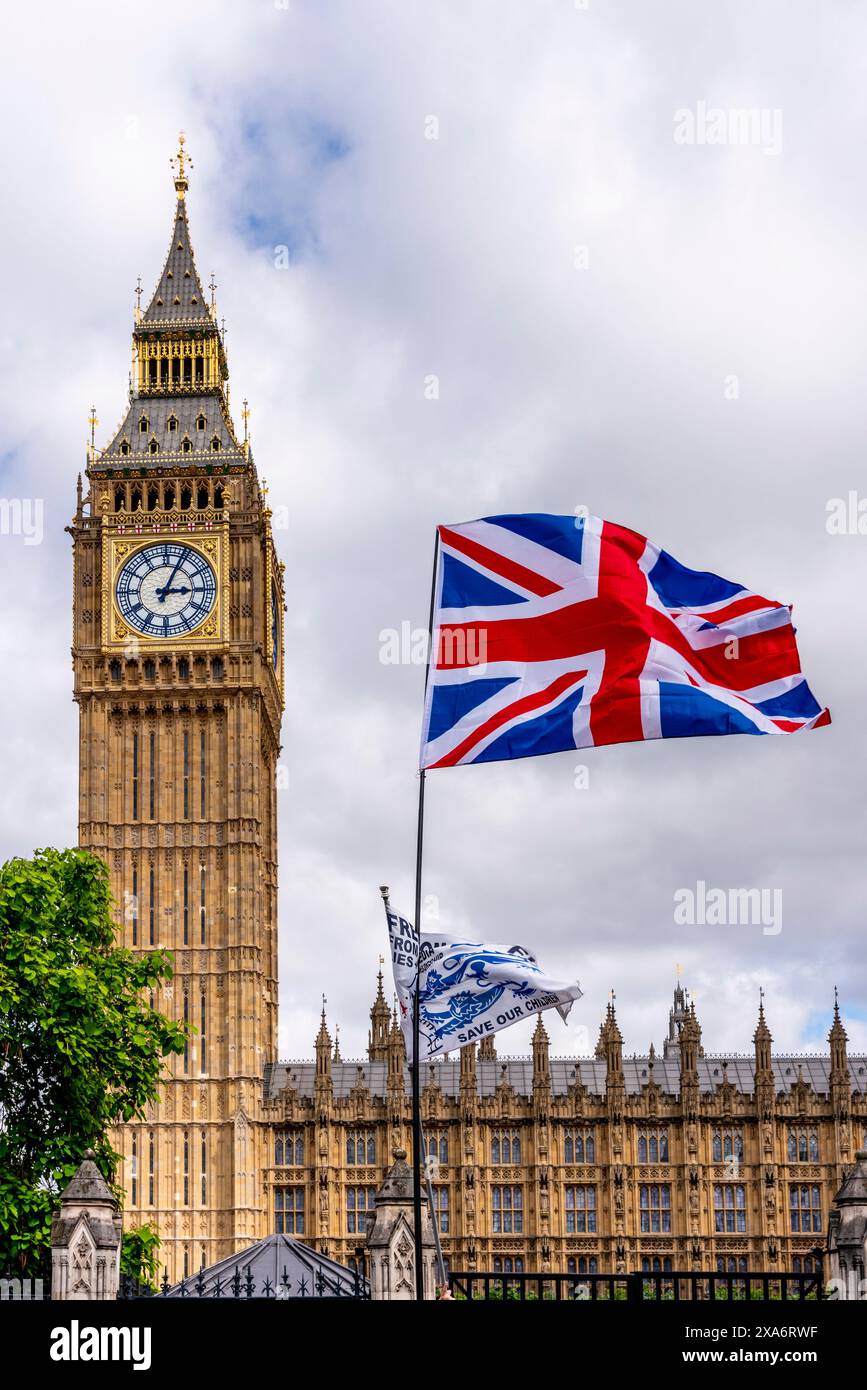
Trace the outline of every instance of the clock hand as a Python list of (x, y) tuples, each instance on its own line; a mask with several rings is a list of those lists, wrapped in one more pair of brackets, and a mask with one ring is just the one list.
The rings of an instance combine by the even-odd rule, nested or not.
[(182, 551), (177, 560), (169, 579), (168, 584), (162, 591), (158, 589), (156, 591), (160, 598), (160, 602), (163, 602), (166, 593), (171, 591), (171, 586), (174, 580), (176, 574), (184, 556)]
[(155, 590), (156, 594), (160, 596), (160, 601), (163, 601), (165, 597), (170, 594), (186, 594), (190, 592), (189, 588), (182, 586), (174, 588), (168, 587), (162, 589), (158, 588)]

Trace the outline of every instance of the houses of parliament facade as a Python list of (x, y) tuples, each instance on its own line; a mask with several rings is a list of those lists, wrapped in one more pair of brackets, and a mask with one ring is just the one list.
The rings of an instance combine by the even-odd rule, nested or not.
[[(174, 954), (175, 978), (152, 998), (153, 1006), (190, 1026), (186, 1051), (170, 1060), (158, 1103), (116, 1132), (126, 1228), (151, 1222), (163, 1238), (160, 1256), (172, 1281), (193, 1273), (277, 1230), (348, 1263), (358, 1259), (375, 1196), (396, 1150), (411, 1147), (410, 1087), (402, 1035), (377, 981), (366, 1059), (342, 1061), (324, 1015), (309, 1062), (277, 1059), (277, 815), (275, 782), (284, 694), (283, 575), (243, 410), (238, 430), (230, 409), (225, 333), (217, 318), (214, 277), (205, 291), (195, 262), (188, 216), (189, 161), (182, 140), (174, 165), (175, 206), (166, 261), (146, 309), (137, 293), (129, 399), (122, 421), (104, 448), (95, 445), (96, 416), (72, 525), (74, 697), (79, 707), (79, 841), (108, 864), (121, 944), (136, 953), (163, 947)], [(831, 1198), (867, 1137), (867, 1057), (852, 1058), (836, 1003), (827, 1055), (772, 1056), (770, 1029), (760, 1006), (750, 1055), (706, 1056), (696, 1012), (678, 986), (661, 1054), (625, 1057), (613, 1001), (606, 1010), (593, 1058), (553, 1059), (540, 1017), (529, 1058), (498, 1058), (492, 1039), (429, 1066), (421, 1080), (427, 1163), (444, 1256), (453, 1269), (601, 1272), (648, 1269), (805, 1270), (824, 1241)]]

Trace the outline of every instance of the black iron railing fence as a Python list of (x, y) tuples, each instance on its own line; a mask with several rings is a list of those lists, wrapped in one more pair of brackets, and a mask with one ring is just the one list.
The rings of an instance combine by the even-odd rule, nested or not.
[(552, 1274), (473, 1272), (454, 1271), (449, 1273), (449, 1286), (454, 1298), (487, 1301), (618, 1301), (631, 1302), (751, 1300), (784, 1301), (819, 1300), (825, 1297), (821, 1277), (818, 1273), (705, 1273), (692, 1271), (640, 1272), (629, 1274)]
[(165, 1270), (158, 1290), (126, 1277), (121, 1279), (118, 1295), (121, 1299), (164, 1297), (180, 1298), (293, 1300), (302, 1298), (366, 1300), (369, 1296), (367, 1283), (359, 1273), (347, 1269), (345, 1276), (332, 1277), (320, 1270), (297, 1275), (293, 1280), (285, 1267), (280, 1277), (257, 1280), (249, 1269), (244, 1272), (237, 1268), (228, 1276), (200, 1275), (185, 1279), (172, 1286)]

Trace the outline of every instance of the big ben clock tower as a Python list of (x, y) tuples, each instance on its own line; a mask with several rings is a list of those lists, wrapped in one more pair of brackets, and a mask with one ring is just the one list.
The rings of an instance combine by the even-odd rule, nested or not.
[(105, 449), (88, 449), (88, 496), (79, 495), (72, 532), (74, 564), (74, 695), (80, 710), (79, 842), (108, 863), (121, 943), (135, 952), (162, 946), (174, 953), (175, 979), (152, 1000), (156, 1008), (192, 1026), (187, 1050), (169, 1061), (169, 1079), (146, 1117), (122, 1127), (114, 1142), (125, 1158), (118, 1176), (126, 1192), (126, 1224), (154, 1223), (162, 1235), (161, 1261), (175, 1280), (238, 1250), (263, 1233), (261, 1098), (263, 1068), (276, 1058), (277, 970), (277, 848), (275, 774), (283, 702), (282, 575), (270, 531), (270, 515), (246, 434), (239, 440), (229, 411), (227, 357), (212, 295), (206, 298), (194, 260), (187, 212), (188, 164), (182, 139), (174, 164), (176, 203), (168, 255), (149, 306), (135, 309), (131, 395), (123, 422)]

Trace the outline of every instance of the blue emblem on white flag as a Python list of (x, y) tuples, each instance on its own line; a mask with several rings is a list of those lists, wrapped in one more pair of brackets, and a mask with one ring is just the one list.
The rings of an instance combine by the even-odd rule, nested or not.
[(523, 945), (489, 944), (467, 939), (466, 934), (442, 932), (421, 934), (420, 947), (418, 934), (407, 920), (390, 911), (388, 915), (395, 983), (408, 1056), (412, 1057), (412, 1026), (415, 977), (419, 969), (419, 1026), (422, 1060), (454, 1050), (554, 1007), (565, 1021), (573, 1002), (583, 994), (577, 982), (562, 982), (545, 974), (532, 952)]

